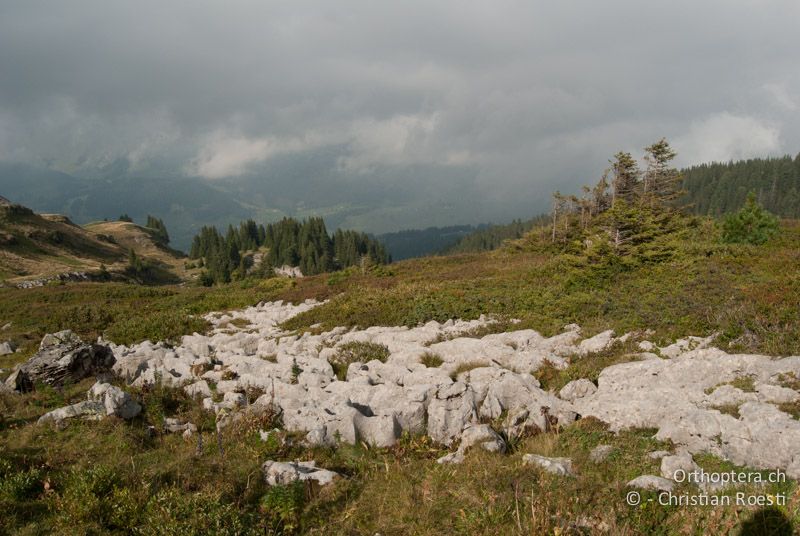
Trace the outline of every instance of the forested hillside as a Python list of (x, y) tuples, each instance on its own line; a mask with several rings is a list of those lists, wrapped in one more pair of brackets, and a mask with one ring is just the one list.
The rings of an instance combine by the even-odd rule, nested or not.
[(377, 237), (385, 246), (395, 261), (439, 253), (453, 246), (463, 238), (477, 231), (490, 227), (483, 224), (478, 226), (468, 225), (463, 225), (443, 227), (430, 227), (423, 229), (414, 229), (382, 234)]
[[(685, 193), (679, 204), (688, 205), (689, 210), (697, 214), (717, 216), (734, 212), (744, 206), (749, 192), (755, 192), (756, 200), (769, 212), (785, 218), (800, 219), (800, 153), (796, 157), (786, 156), (779, 158), (752, 159), (726, 163), (713, 163), (694, 166), (681, 171)], [(462, 238), (455, 244), (445, 249), (444, 253), (457, 253), (492, 250), (500, 246), (504, 240), (518, 238), (540, 223), (547, 223), (544, 215), (525, 221), (516, 220), (508, 225), (493, 225), (478, 229)], [(563, 197), (561, 202), (569, 200)]]
[(384, 264), (392, 261), (383, 244), (363, 233), (339, 230), (329, 236), (323, 218), (311, 218), (301, 221), (290, 218), (285, 218), (278, 222), (265, 225), (256, 223), (252, 220), (242, 221), (238, 227), (230, 226), (224, 236), (214, 227), (203, 227), (193, 240), (189, 258), (201, 260), (205, 270), (201, 279), (206, 284), (226, 282), (246, 276), (254, 265), (254, 257), (244, 252), (254, 252), (263, 247), (269, 249), (260, 265), (255, 267), (262, 276), (272, 275), (273, 268), (285, 265), (299, 267), (304, 275), (311, 275), (335, 270), (359, 264), (363, 257), (376, 264)]
[(743, 206), (748, 192), (754, 191), (759, 202), (769, 211), (782, 217), (791, 218), (800, 218), (800, 153), (796, 157), (786, 156), (780, 158), (754, 159), (725, 163), (704, 164), (683, 170), (684, 178), (684, 186), (687, 191), (685, 198), (694, 212), (699, 214), (718, 215), (734, 211)]
[(491, 225), (477, 229), (473, 232), (463, 237), (456, 243), (444, 249), (442, 253), (460, 253), (486, 251), (495, 249), (501, 245), (505, 240), (521, 238), (526, 233), (531, 230), (534, 226), (547, 221), (547, 216), (538, 216), (529, 220), (515, 220), (509, 224)]

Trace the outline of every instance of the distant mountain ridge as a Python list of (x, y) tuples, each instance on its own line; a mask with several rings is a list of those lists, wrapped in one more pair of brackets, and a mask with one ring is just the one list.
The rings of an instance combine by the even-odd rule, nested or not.
[(148, 213), (162, 218), (170, 230), (173, 246), (187, 251), (193, 237), (205, 224), (223, 228), (247, 219), (270, 224), (288, 216), (300, 219), (316, 216), (324, 217), (328, 229), (351, 229), (378, 234), (412, 227), (447, 226), (493, 220), (487, 204), (474, 202), (481, 197), (472, 181), (456, 170), (449, 170), (434, 183), (428, 179), (430, 171), (424, 168), (403, 171), (390, 169), (376, 172), (374, 180), (365, 178), (356, 183), (330, 171), (331, 162), (277, 160), (260, 174), (232, 179), (207, 180), (203, 178), (171, 175), (167, 178), (140, 177), (126, 173), (107, 177), (79, 178), (66, 173), (0, 161), (0, 194), (40, 212), (64, 213), (79, 224), (106, 219), (117, 219), (121, 213), (127, 213), (136, 221), (143, 221)]

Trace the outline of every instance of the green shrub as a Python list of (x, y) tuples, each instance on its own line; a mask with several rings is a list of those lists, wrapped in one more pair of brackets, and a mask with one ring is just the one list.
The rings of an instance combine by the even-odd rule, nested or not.
[(349, 365), (356, 362), (366, 363), (373, 360), (377, 360), (381, 362), (385, 362), (390, 354), (388, 347), (384, 345), (368, 342), (353, 341), (339, 346), (337, 353), (334, 357), (328, 359), (336, 375), (341, 380), (345, 380)]
[(150, 316), (135, 316), (125, 319), (120, 319), (105, 332), (108, 338), (119, 344), (128, 344), (146, 339), (157, 340), (178, 340), (183, 334), (195, 332), (204, 332), (209, 324), (202, 318), (191, 316), (179, 310), (153, 312)]
[(290, 384), (297, 384), (299, 376), (303, 371), (303, 370), (297, 363), (296, 359), (293, 359), (291, 370), (291, 375)]
[(206, 270), (202, 270), (199, 275), (197, 280), (199, 285), (206, 287), (211, 287), (214, 283), (214, 279), (212, 275)]
[(301, 514), (306, 501), (306, 488), (304, 482), (297, 481), (289, 485), (271, 487), (263, 497), (261, 503), (261, 510), (265, 517), (265, 527), (270, 534), (291, 534), (299, 531), (301, 523)]
[(68, 473), (64, 487), (51, 504), (51, 508), (56, 515), (58, 522), (64, 529), (79, 527), (87, 525), (102, 528), (110, 528), (112, 515), (110, 503), (119, 480), (113, 470), (106, 466), (96, 466), (86, 469), (73, 469)]
[(168, 386), (163, 383), (159, 374), (157, 373), (155, 383), (143, 385), (135, 395), (140, 400), (143, 402), (143, 411), (142, 415), (147, 422), (158, 427), (163, 424), (165, 417), (169, 417), (174, 415), (184, 413), (192, 408), (192, 400), (183, 389)]
[(34, 498), (43, 490), (42, 479), (42, 471), (36, 468), (32, 468), (20, 471), (15, 471), (11, 462), (4, 460), (0, 460), (0, 502), (7, 502), (12, 503)]
[(765, 210), (757, 201), (754, 192), (749, 192), (744, 207), (737, 212), (726, 217), (724, 221), (722, 237), (725, 243), (744, 243), (760, 245), (766, 242), (778, 233), (779, 227), (777, 218)]
[(435, 368), (440, 366), (444, 363), (443, 359), (439, 355), (432, 352), (425, 352), (420, 359), (420, 363), (424, 365), (429, 368)]
[(136, 527), (136, 533), (146, 535), (203, 535), (207, 534), (226, 535), (264, 534), (256, 530), (257, 522), (252, 512), (240, 508), (217, 493), (189, 493), (174, 486), (160, 490), (147, 504), (143, 516), (143, 521), (140, 527)]

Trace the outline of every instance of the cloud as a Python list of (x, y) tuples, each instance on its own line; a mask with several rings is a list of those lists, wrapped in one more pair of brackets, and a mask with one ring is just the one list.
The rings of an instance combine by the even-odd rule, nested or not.
[(224, 131), (217, 131), (209, 136), (200, 148), (199, 152), (186, 168), (187, 174), (213, 179), (241, 176), (247, 173), (253, 165), (264, 161), (276, 155), (306, 150), (316, 145), (300, 138), (283, 139), (275, 137), (253, 138), (248, 138), (240, 134), (231, 133)]
[(762, 86), (762, 88), (774, 101), (778, 105), (782, 108), (789, 111), (794, 111), (798, 110), (798, 105), (796, 100), (790, 93), (785, 83), (767, 83)]
[(436, 114), (428, 115), (397, 115), (384, 120), (378, 120), (371, 118), (356, 121), (348, 126), (346, 139), (350, 153), (339, 158), (339, 165), (346, 171), (361, 173), (374, 170), (378, 166), (406, 165), (424, 163), (447, 163), (447, 156), (434, 153), (431, 149), (431, 138), (435, 133), (438, 118)]
[(734, 115), (727, 111), (707, 117), (691, 124), (688, 132), (675, 140), (674, 144), (684, 162), (725, 162), (731, 160), (768, 156), (781, 154), (782, 149), (780, 129), (775, 125), (754, 117)]
[[(618, 149), (641, 154), (642, 147), (664, 136), (676, 143), (683, 164), (800, 150), (800, 62), (796, 28), (800, 7), (796, 0), (729, 2), (722, 0), (677, 0), (669, 4), (624, 0), (562, 2), (506, 0), (489, 3), (452, 0), (387, 3), (366, 0), (218, 1), (169, 2), (144, 0), (135, 3), (77, 0), (68, 3), (0, 2), (0, 159), (33, 163), (80, 175), (105, 176), (119, 159), (128, 161), (127, 173), (138, 176), (265, 177), (271, 164), (292, 157), (300, 164), (314, 162), (313, 171), (296, 171), (297, 181), (340, 181), (342, 189), (379, 191), (412, 197), (418, 184), (474, 182), (473, 205), (493, 203), (496, 220), (529, 215), (545, 207), (552, 188), (569, 191), (595, 179)], [(281, 174), (295, 176), (283, 165)]]

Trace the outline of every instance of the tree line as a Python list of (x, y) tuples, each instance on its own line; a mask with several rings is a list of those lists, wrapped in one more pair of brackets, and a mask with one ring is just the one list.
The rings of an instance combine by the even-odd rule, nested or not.
[(517, 219), (508, 224), (492, 224), (484, 226), (461, 238), (454, 244), (444, 249), (441, 253), (448, 254), (487, 251), (499, 248), (505, 240), (518, 239), (535, 227), (544, 223), (549, 219), (546, 215), (541, 215), (528, 220)]
[(769, 211), (777, 215), (788, 218), (800, 218), (800, 153), (796, 157), (786, 156), (778, 158), (751, 159), (734, 162), (704, 164), (687, 168), (683, 172), (686, 191), (685, 202), (690, 205), (692, 211), (698, 214), (717, 216), (735, 211), (744, 205), (749, 192), (755, 192), (756, 200)]
[[(191, 259), (199, 260), (205, 268), (200, 280), (207, 285), (225, 282), (251, 275), (269, 277), (274, 274), (274, 268), (286, 265), (299, 268), (305, 276), (326, 272), (364, 263), (385, 264), (392, 261), (383, 244), (366, 234), (354, 231), (339, 230), (329, 236), (323, 218), (314, 217), (300, 221), (290, 217), (266, 225), (250, 220), (242, 221), (237, 228), (231, 224), (224, 235), (213, 226), (204, 226), (193, 239), (189, 255)], [(262, 248), (267, 248), (266, 254), (262, 254), (260, 264), (254, 268), (255, 256), (245, 252), (254, 252)]]
[(459, 225), (443, 227), (430, 226), (424, 229), (410, 229), (381, 234), (377, 237), (386, 246), (394, 261), (441, 253), (456, 244), (459, 240), (480, 229), (487, 228), (486, 223), (479, 226), (469, 225)]

